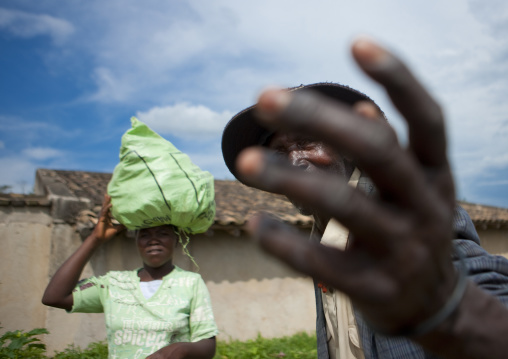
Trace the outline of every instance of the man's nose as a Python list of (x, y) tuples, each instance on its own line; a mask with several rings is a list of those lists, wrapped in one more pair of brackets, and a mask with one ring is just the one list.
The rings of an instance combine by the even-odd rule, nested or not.
[(293, 151), (289, 153), (288, 159), (292, 166), (305, 170), (309, 167), (310, 164), (306, 157), (299, 151)]

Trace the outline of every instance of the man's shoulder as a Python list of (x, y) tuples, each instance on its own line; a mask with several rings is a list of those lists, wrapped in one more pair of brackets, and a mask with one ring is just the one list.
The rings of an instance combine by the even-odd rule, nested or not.
[(456, 204), (454, 213), (453, 224), (454, 229), (457, 239), (463, 239), (472, 241), (479, 245), (480, 245), (480, 239), (477, 232), (475, 227), (469, 215), (464, 208), (457, 204)]

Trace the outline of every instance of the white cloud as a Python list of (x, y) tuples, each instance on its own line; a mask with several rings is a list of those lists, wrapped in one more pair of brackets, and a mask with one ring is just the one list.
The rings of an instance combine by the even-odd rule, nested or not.
[(227, 168), (224, 162), (220, 148), (220, 146), (213, 147), (207, 147), (205, 151), (201, 151), (185, 152), (190, 158), (193, 163), (194, 163), (203, 170), (208, 171), (213, 174), (215, 178), (220, 179), (232, 179), (233, 177)]
[[(329, 21), (334, 21), (334, 13), (340, 12), (341, 7), (329, 1), (321, 8), (301, 2), (298, 6), (286, 1), (277, 4), (273, 11), (265, 12), (266, 6), (273, 8), (274, 4), (217, 2), (206, 3), (190, 1), (184, 5), (158, 5), (159, 9), (136, 5), (122, 6), (115, 10), (115, 16), (107, 21), (113, 23), (97, 36), (90, 52), (97, 66), (93, 73), (98, 89), (92, 99), (112, 102), (148, 98), (156, 102), (166, 98), (177, 100), (190, 100), (174, 96), (197, 96), (206, 94), (208, 102), (215, 101), (220, 107), (236, 105), (239, 91), (250, 99), (254, 96), (252, 89), (274, 82), (293, 85), (315, 78), (320, 81), (333, 79), (329, 72), (336, 74), (337, 69), (345, 68), (347, 56), (345, 50), (351, 36), (351, 32), (329, 32)], [(281, 13), (289, 6), (293, 7), (292, 15), (281, 17)], [(183, 91), (172, 93), (166, 89), (173, 86), (183, 87)], [(197, 92), (186, 92), (188, 85)], [(299, 19), (308, 18), (303, 26)], [(187, 7), (184, 12), (178, 7)], [(163, 91), (152, 91), (161, 87)], [(109, 69), (105, 75), (103, 69)], [(264, 26), (259, 26), (261, 19)], [(316, 59), (320, 59), (317, 67)]]
[(64, 151), (58, 150), (53, 148), (41, 147), (34, 147), (30, 148), (27, 148), (22, 151), (22, 154), (28, 158), (32, 160), (46, 160), (58, 157), (61, 157), (65, 155)]
[(98, 67), (93, 70), (92, 78), (93, 78), (97, 86), (98, 90), (94, 93), (85, 99), (89, 101), (106, 102), (122, 102), (128, 100), (130, 96), (135, 92), (128, 75), (118, 76), (113, 69), (102, 67)]
[(478, 186), (508, 186), (508, 180), (493, 180), (491, 181), (483, 181), (479, 183), (478, 182)]
[(508, 8), (504, 0), (492, 0), (487, 3), (480, 0), (469, 0), (468, 3), (471, 9), (472, 14), (488, 28), (494, 36), (499, 36), (506, 37), (508, 34)]
[[(351, 38), (360, 33), (366, 32), (402, 51), (432, 85), (436, 76), (438, 84), (451, 73), (452, 68), (476, 53), (489, 53), (485, 51), (475, 51), (488, 37), (481, 33), (481, 24), (468, 12), (467, 3), (460, 0), (419, 4), (407, 4), (399, 0), (389, 0), (382, 2), (343, 3), (335, 1), (323, 1), (318, 4), (301, 1), (278, 1), (234, 2), (218, 0), (213, 2), (189, 1), (184, 3), (158, 2), (148, 5), (126, 0), (121, 3), (116, 0), (105, 5), (102, 1), (88, 2), (94, 22), (82, 23), (91, 39), (84, 37), (83, 42), (93, 41), (87, 48), (96, 65), (92, 73), (98, 89), (89, 99), (105, 102), (147, 100), (157, 104), (191, 101), (215, 108), (235, 108), (252, 100), (256, 92), (264, 85), (276, 83), (289, 86), (320, 81), (339, 81), (371, 91), (374, 86), (360, 76), (349, 56), (348, 49)], [(447, 31), (452, 22), (454, 31)]]
[(9, 191), (15, 193), (28, 193), (32, 192), (34, 183), (36, 170), (39, 168), (73, 169), (79, 156), (74, 155), (70, 155), (65, 151), (55, 149), (46, 147), (31, 147), (19, 150), (16, 154), (4, 155), (0, 157), (0, 167), (9, 170), (0, 171), (0, 185), (7, 185), (11, 187)]
[(233, 115), (231, 112), (225, 111), (219, 113), (201, 105), (194, 106), (187, 103), (179, 103), (172, 106), (160, 107), (154, 107), (147, 111), (137, 113), (138, 118), (154, 130), (160, 134), (170, 134), (177, 137), (185, 139), (208, 139), (214, 137), (219, 137), (224, 126)]
[(44, 14), (35, 14), (22, 11), (0, 8), (0, 29), (4, 29), (15, 36), (27, 38), (44, 35), (50, 36), (55, 44), (63, 44), (74, 32), (74, 26), (68, 21)]
[[(71, 151), (56, 148), (68, 143), (78, 136), (79, 131), (68, 128), (63, 128), (56, 125), (40, 121), (28, 121), (21, 117), (0, 115), (1, 135), (0, 146), (2, 150), (0, 154), (0, 168), (4, 169), (0, 174), (0, 185), (8, 185), (13, 193), (28, 193), (32, 191), (35, 177), (35, 173), (38, 168), (70, 168), (75, 165), (77, 157), (80, 157)], [(54, 147), (54, 143), (59, 144)]]
[[(16, 116), (7, 116), (0, 114), (0, 122), (3, 134), (6, 136), (3, 141), (8, 144), (10, 139), (19, 138), (23, 140), (24, 144), (29, 143), (37, 143), (42, 139), (67, 139), (79, 137), (81, 136), (81, 130), (68, 126), (63, 127), (55, 124), (39, 121), (32, 121)], [(18, 141), (16, 145), (21, 145)]]
[[(353, 36), (362, 33), (370, 34), (400, 54), (442, 104), (447, 114), (450, 139), (450, 152), (458, 182), (477, 183), (482, 174), (507, 165), (504, 153), (508, 153), (508, 105), (505, 100), (508, 95), (508, 3), (502, 1), (461, 0), (414, 2), (399, 0), (347, 2), (324, 0), (317, 3), (298, 0), (232, 2), (228, 0), (172, 2), (156, 0), (142, 4), (134, 0), (90, 0), (85, 2), (61, 3), (57, 10), (50, 11), (50, 5), (39, 5), (41, 15), (13, 10), (0, 10), (0, 29), (20, 37), (47, 35), (62, 43), (72, 35), (74, 41), (65, 42), (64, 50), (88, 60), (86, 71), (95, 88), (81, 97), (97, 103), (100, 112), (107, 105), (128, 105), (148, 110), (138, 112), (138, 117), (158, 132), (187, 139), (218, 138), (225, 123), (236, 112), (252, 104), (261, 87), (273, 84), (288, 86), (321, 81), (342, 82), (364, 91), (377, 101), (400, 130), (395, 113), (379, 88), (359, 72), (347, 51)], [(187, 151), (205, 163), (211, 161), (210, 154), (221, 162), (220, 148), (207, 152), (197, 140)], [(215, 171), (223, 171), (218, 162)]]
[(36, 165), (27, 159), (16, 157), (0, 157), (0, 167), (7, 170), (0, 171), (0, 186), (6, 185), (11, 187), (8, 191), (15, 193), (27, 193), (32, 192), (35, 175)]

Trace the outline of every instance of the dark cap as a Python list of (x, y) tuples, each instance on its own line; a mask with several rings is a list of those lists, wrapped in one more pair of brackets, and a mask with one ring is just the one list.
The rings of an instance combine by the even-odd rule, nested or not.
[[(222, 150), (224, 159), (227, 166), (233, 175), (240, 180), (235, 167), (236, 158), (242, 150), (248, 147), (262, 145), (264, 141), (270, 135), (270, 131), (258, 124), (254, 114), (255, 110), (255, 105), (243, 110), (233, 117), (224, 128), (222, 139)], [(356, 90), (341, 84), (323, 82), (314, 84), (297, 86), (289, 89), (289, 91), (314, 90), (324, 95), (345, 103), (352, 105), (359, 101), (369, 101), (374, 103), (368, 96)]]

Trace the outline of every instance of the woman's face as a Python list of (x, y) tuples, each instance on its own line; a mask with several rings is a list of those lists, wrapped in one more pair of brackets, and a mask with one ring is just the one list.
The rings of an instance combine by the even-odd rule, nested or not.
[(136, 240), (138, 250), (143, 261), (147, 265), (153, 268), (158, 268), (168, 263), (172, 262), (174, 250), (178, 242), (178, 238), (173, 227), (168, 225), (144, 229), (139, 230)]

